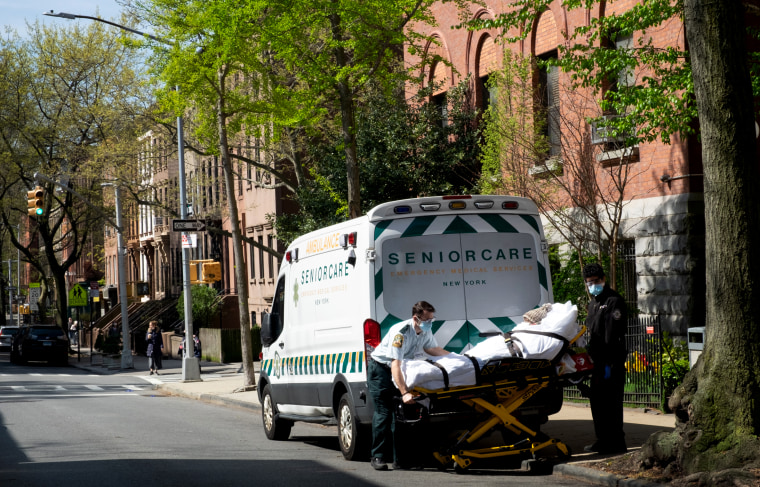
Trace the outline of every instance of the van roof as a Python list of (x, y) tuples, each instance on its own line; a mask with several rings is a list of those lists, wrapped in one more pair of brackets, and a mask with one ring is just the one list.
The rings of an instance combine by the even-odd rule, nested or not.
[(425, 215), (429, 216), (461, 213), (463, 211), (482, 213), (503, 213), (505, 210), (515, 214), (538, 214), (538, 209), (535, 203), (527, 198), (511, 196), (491, 195), (454, 195), (450, 196), (434, 196), (401, 200), (380, 204), (368, 212), (367, 216), (370, 222), (398, 218), (405, 218), (411, 215)]

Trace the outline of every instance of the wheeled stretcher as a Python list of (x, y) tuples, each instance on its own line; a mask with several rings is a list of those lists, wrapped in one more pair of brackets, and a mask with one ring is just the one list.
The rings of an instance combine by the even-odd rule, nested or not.
[[(464, 427), (457, 430), (456, 435), (445, 443), (436, 445), (433, 455), (443, 469), (452, 466), (460, 472), (472, 465), (472, 460), (511, 456), (517, 459), (536, 458), (537, 452), (552, 446), (560, 456), (570, 456), (570, 448), (559, 439), (551, 438), (539, 430), (540, 424), (562, 407), (562, 387), (581, 381), (590, 375), (592, 369), (587, 365), (568, 374), (558, 375), (558, 364), (568, 350), (585, 332), (585, 327), (581, 327), (579, 333), (566, 343), (561, 355), (552, 360), (509, 357), (490, 359), (481, 366), (473, 359), (473, 365), (477, 367), (475, 384), (432, 389), (428, 389), (421, 385), (415, 385), (413, 390), (420, 394), (418, 401), (422, 406), (422, 413), (412, 421), (423, 419), (433, 421), (459, 415), (469, 419), (458, 423)], [(494, 430), (501, 432), (502, 441), (494, 445), (491, 434)], [(475, 443), (488, 436), (491, 443), (486, 447)]]

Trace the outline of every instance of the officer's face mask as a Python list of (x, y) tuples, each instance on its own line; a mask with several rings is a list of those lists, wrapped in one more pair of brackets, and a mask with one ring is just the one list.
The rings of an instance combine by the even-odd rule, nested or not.
[(604, 283), (598, 283), (596, 284), (592, 283), (588, 283), (588, 289), (590, 294), (594, 296), (598, 296), (603, 291), (604, 287)]

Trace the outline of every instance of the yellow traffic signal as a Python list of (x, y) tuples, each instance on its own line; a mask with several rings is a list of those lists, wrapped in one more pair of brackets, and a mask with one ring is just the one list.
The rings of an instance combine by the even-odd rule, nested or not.
[(27, 192), (28, 198), (28, 216), (42, 216), (44, 213), (44, 190), (41, 186), (37, 186), (32, 190)]

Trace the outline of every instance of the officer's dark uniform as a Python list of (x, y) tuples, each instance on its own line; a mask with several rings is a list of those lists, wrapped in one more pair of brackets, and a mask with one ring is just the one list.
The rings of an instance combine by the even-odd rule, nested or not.
[(589, 332), (588, 352), (594, 363), (594, 368), (591, 380), (590, 402), (597, 441), (593, 446), (595, 452), (620, 452), (626, 450), (623, 426), (623, 402), (625, 378), (626, 342), (627, 314), (625, 300), (605, 283), (603, 291), (597, 296), (593, 296), (588, 306), (588, 314), (586, 322)]

